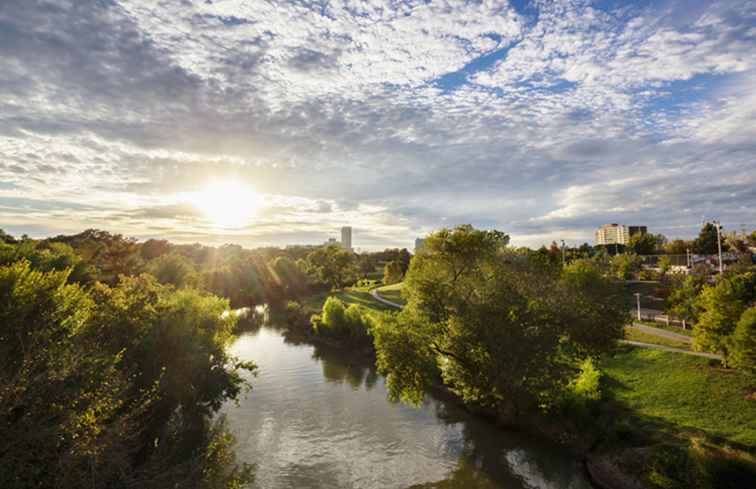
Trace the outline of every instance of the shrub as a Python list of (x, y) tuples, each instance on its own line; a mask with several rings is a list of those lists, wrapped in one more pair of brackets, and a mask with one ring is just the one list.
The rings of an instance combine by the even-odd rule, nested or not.
[(745, 311), (738, 322), (733, 337), (733, 364), (738, 368), (756, 373), (756, 305)]
[(345, 307), (343, 302), (336, 297), (329, 297), (324, 304), (320, 315), (313, 316), (312, 321), (312, 326), (316, 333), (321, 336), (335, 338), (362, 343), (366, 343), (371, 341), (370, 332), (370, 320), (363, 312), (359, 306), (355, 304)]

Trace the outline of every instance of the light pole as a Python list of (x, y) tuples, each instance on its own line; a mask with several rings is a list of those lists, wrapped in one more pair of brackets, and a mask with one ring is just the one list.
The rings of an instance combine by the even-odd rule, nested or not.
[(716, 226), (717, 234), (718, 254), (719, 266), (719, 270), (720, 276), (723, 272), (722, 253), (721, 245), (720, 222), (717, 220), (711, 222)]
[(687, 268), (692, 268), (692, 261), (690, 252), (690, 248), (687, 248), (686, 251), (686, 264)]
[(640, 321), (641, 321), (641, 314), (640, 297), (640, 293), (634, 293), (635, 297), (636, 295), (637, 307), (637, 320)]
[(565, 244), (564, 240), (559, 240), (561, 241), (562, 257), (562, 264), (564, 268), (565, 262)]

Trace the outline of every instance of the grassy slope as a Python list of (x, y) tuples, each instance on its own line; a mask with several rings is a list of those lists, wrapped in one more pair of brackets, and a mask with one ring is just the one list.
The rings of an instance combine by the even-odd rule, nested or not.
[(381, 312), (394, 309), (375, 300), (366, 288), (348, 288), (334, 292), (318, 294), (307, 298), (302, 304), (313, 313), (320, 312), (325, 301), (329, 296), (334, 295), (347, 305), (356, 304), (366, 309), (369, 313)]
[(689, 350), (690, 349), (690, 345), (686, 343), (672, 339), (640, 331), (630, 326), (625, 326), (625, 339), (630, 340), (647, 343), (667, 346)]
[[(667, 325), (663, 322), (649, 321), (644, 320), (639, 322), (640, 323), (648, 326), (666, 330), (672, 332), (692, 337), (693, 333), (692, 329), (684, 329), (680, 327), (673, 324)], [(633, 322), (638, 322), (637, 320)]]
[(385, 286), (378, 288), (378, 292), (380, 296), (388, 300), (402, 305), (406, 304), (406, 301), (402, 295), (403, 283), (399, 283)]
[(702, 430), (708, 434), (752, 447), (756, 446), (756, 401), (744, 399), (746, 395), (754, 390), (753, 381), (741, 373), (712, 366), (707, 359), (656, 350), (627, 347), (603, 362), (602, 368), (608, 378), (607, 382), (609, 393), (632, 412), (640, 427), (649, 431), (668, 430)]

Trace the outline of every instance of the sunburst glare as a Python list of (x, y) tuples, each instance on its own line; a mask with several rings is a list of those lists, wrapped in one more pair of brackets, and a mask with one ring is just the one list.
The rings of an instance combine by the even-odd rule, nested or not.
[(239, 228), (249, 224), (261, 207), (263, 200), (259, 194), (252, 188), (238, 182), (223, 180), (208, 183), (203, 189), (190, 195), (190, 202), (218, 227), (229, 228)]

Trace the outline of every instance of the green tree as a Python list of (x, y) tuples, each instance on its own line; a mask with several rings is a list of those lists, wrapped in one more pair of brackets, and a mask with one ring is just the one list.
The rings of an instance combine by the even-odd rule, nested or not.
[(669, 271), (671, 267), (671, 261), (668, 256), (664, 255), (659, 258), (658, 263), (659, 272), (662, 278), (663, 279)]
[[(718, 254), (718, 238), (716, 225), (711, 223), (706, 223), (699, 232), (699, 236), (692, 242), (692, 251), (697, 254)], [(725, 251), (726, 247), (725, 243), (722, 243), (723, 251)]]
[(355, 343), (370, 344), (371, 342), (370, 332), (371, 326), (370, 321), (358, 305), (352, 304), (346, 307), (342, 301), (336, 297), (331, 296), (327, 299), (323, 306), (321, 314), (313, 317), (312, 324), (314, 331), (319, 335), (326, 337), (330, 337), (348, 341)]
[(706, 276), (701, 274), (690, 274), (682, 279), (678, 279), (674, 284), (671, 292), (667, 299), (666, 306), (666, 311), (670, 316), (678, 318), (683, 321), (683, 327), (686, 328), (688, 323), (696, 321), (698, 317), (697, 300), (700, 293), (706, 281)]
[[(423, 398), (423, 390), (437, 375), (467, 402), (491, 407), (503, 416), (510, 416), (554, 400), (577, 372), (578, 361), (617, 340), (626, 313), (623, 305), (613, 297), (606, 306), (597, 303), (579, 311), (602, 286), (610, 284), (586, 264), (580, 264), (561, 275), (557, 269), (527, 255), (507, 251), (508, 236), (498, 231), (477, 230), (468, 225), (434, 232), (426, 241), (424, 251), (413, 259), (404, 281), (408, 304), (398, 315), (386, 315), (373, 327), (378, 367), (385, 374), (390, 396), (417, 403)], [(600, 331), (604, 325), (615, 333)], [(582, 331), (587, 326), (594, 328), (593, 332)]]
[(639, 233), (632, 236), (629, 243), (630, 248), (638, 255), (650, 255), (655, 253), (658, 243), (655, 235), (647, 233)]
[(328, 284), (334, 288), (340, 288), (355, 282), (358, 274), (356, 268), (355, 255), (339, 246), (325, 246), (317, 249), (310, 253), (307, 257), (308, 266), (316, 278), (322, 282)]
[(667, 243), (664, 247), (665, 253), (675, 255), (686, 255), (688, 250), (693, 250), (693, 242), (680, 239), (676, 239), (671, 242)]
[(742, 314), (756, 299), (756, 273), (749, 272), (740, 275), (720, 277), (715, 285), (704, 287), (696, 302), (696, 308), (701, 311), (698, 322), (694, 328), (694, 344), (697, 348), (722, 353), (726, 364), (732, 351), (733, 334), (736, 326)]
[(402, 281), (403, 276), (402, 267), (400, 263), (396, 261), (391, 261), (386, 263), (384, 267), (383, 279), (383, 283), (387, 285), (394, 284)]
[(174, 253), (164, 254), (150, 261), (147, 265), (147, 271), (154, 276), (163, 284), (171, 284), (178, 288), (197, 285), (199, 278), (194, 265), (190, 260), (182, 255)]
[(733, 355), (733, 364), (741, 369), (756, 373), (756, 306), (752, 306), (743, 313), (735, 329), (732, 343)]
[(633, 278), (641, 269), (641, 258), (634, 254), (624, 253), (615, 255), (611, 259), (611, 268), (615, 277), (621, 280), (628, 280)]

